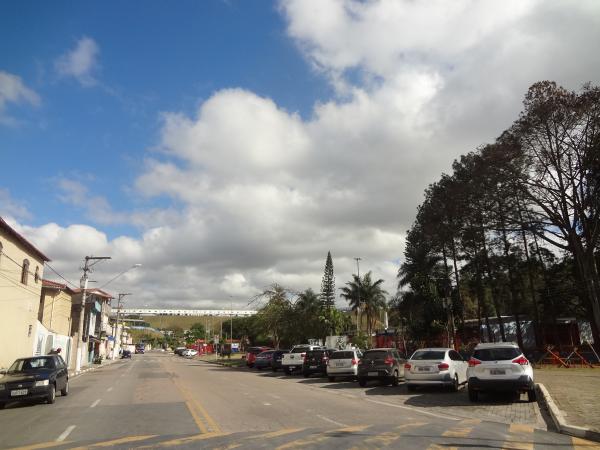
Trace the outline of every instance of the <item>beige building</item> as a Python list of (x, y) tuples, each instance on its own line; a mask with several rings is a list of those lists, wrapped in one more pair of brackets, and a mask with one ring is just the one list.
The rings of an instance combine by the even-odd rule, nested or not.
[(42, 282), (42, 289), (39, 307), (38, 318), (42, 325), (51, 332), (61, 335), (71, 336), (71, 325), (72, 319), (71, 315), (73, 290), (64, 284), (44, 279)]
[(46, 256), (10, 226), (0, 216), (0, 367), (6, 368), (18, 357), (32, 356), (34, 352), (38, 315), (38, 308), (40, 301), (44, 263), (50, 259)]

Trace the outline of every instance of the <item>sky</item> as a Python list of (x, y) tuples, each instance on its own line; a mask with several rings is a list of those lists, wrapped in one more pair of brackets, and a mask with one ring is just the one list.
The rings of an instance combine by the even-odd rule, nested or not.
[(90, 286), (104, 286), (109, 293), (129, 292), (128, 307), (205, 308), (246, 308), (253, 297), (275, 282), (296, 292), (311, 288), (318, 293), (328, 250), (332, 254), (337, 291), (358, 271), (384, 279), (389, 296), (396, 294), (398, 269), (403, 260), (404, 241), (426, 187), (451, 171), (452, 160), (496, 139), (518, 117), (527, 88), (538, 80), (552, 80), (573, 91), (585, 83), (600, 84), (600, 1), (508, 0), (497, 2), (466, 0), (315, 0), (247, 1), (237, 0), (116, 2), (8, 0), (0, 3), (0, 215), (51, 259), (43, 277), (79, 285), (84, 256), (109, 256), (113, 259), (95, 265)]

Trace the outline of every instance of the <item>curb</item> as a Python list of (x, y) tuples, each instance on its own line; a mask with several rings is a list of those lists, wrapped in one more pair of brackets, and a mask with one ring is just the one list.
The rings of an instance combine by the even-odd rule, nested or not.
[(106, 360), (106, 362), (99, 364), (93, 365), (84, 369), (83, 369), (78, 372), (74, 372), (76, 371), (69, 372), (69, 378), (75, 378), (80, 376), (88, 372), (96, 370), (110, 365), (120, 360), (118, 359), (114, 360)]
[(568, 424), (562, 412), (555, 403), (550, 394), (544, 385), (540, 383), (536, 383), (536, 388), (541, 396), (541, 400), (547, 407), (554, 424), (560, 433), (596, 441), (600, 441), (600, 432), (597, 432), (584, 427), (581, 427)]

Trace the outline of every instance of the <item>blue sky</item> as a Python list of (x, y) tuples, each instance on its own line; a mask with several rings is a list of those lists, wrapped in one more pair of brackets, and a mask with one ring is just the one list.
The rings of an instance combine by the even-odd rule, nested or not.
[(493, 140), (517, 118), (528, 87), (539, 80), (552, 80), (575, 91), (587, 82), (600, 83), (600, 3), (595, 0), (508, 0), (500, 2), (429, 0), (328, 0), (129, 2), (14, 1), (0, 2), (0, 154), (3, 171), (0, 181), (0, 214), (52, 259), (52, 267), (76, 284), (85, 255), (109, 255), (114, 259), (97, 267), (97, 281), (108, 280), (136, 262), (144, 265), (111, 283), (110, 290), (132, 292), (129, 306), (220, 307), (233, 301), (239, 307), (274, 282), (294, 290), (319, 289), (327, 252), (331, 251), (339, 288), (356, 272), (355, 256), (361, 258), (361, 273), (371, 270), (391, 295), (397, 290), (396, 274), (403, 257), (405, 233), (411, 225), (425, 188), (450, 169), (453, 159)]

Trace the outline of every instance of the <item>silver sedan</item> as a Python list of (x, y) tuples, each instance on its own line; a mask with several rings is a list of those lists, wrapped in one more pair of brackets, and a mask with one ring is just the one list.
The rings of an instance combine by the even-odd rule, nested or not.
[(459, 353), (452, 349), (448, 348), (425, 348), (415, 351), (405, 365), (405, 381), (408, 389), (412, 391), (419, 386), (433, 385), (446, 386), (450, 387), (456, 391), (460, 385), (466, 383), (467, 379), (466, 373), (468, 364)]

